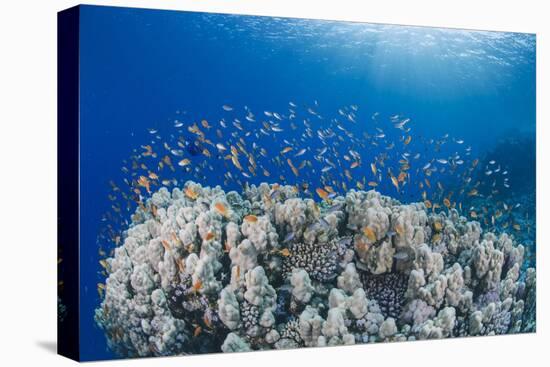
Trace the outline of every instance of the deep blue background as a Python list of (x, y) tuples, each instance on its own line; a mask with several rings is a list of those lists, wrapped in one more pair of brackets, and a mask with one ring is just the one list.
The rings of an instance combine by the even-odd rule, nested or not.
[[(415, 134), (438, 136), (446, 133), (465, 139), (479, 154), (491, 147), (497, 137), (514, 129), (531, 135), (535, 130), (535, 35), (462, 31), (318, 21), (85, 6), (81, 9), (80, 62), (81, 246), (81, 359), (102, 359), (115, 357), (107, 350), (103, 333), (94, 325), (93, 314), (99, 302), (95, 284), (100, 281), (96, 238), (101, 227), (100, 216), (112, 205), (106, 198), (110, 188), (107, 181), (121, 179), (121, 161), (151, 138), (146, 128), (154, 127), (161, 130), (172, 126), (177, 110), (216, 121), (222, 112), (221, 105), (248, 106), (259, 116), (263, 110), (285, 109), (291, 100), (303, 105), (319, 101), (319, 110), (335, 112), (342, 105), (359, 104), (361, 116), (369, 116), (376, 111), (388, 115), (400, 113), (413, 119)], [(202, 184), (217, 184), (216, 177), (211, 181)]]

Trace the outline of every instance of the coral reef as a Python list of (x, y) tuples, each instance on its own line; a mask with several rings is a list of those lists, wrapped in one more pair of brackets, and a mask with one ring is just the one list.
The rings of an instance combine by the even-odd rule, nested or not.
[(512, 236), (483, 231), (479, 223), (469, 221), (453, 209), (436, 212), (428, 210), (423, 203), (402, 204), (375, 191), (352, 191), (321, 203), (299, 198), (294, 187), (264, 184), (248, 187), (242, 195), (187, 182), (181, 190), (161, 188), (137, 211), (121, 245), (109, 259), (104, 298), (96, 311), (96, 323), (104, 330), (110, 348), (122, 356), (155, 356), (215, 352), (229, 352), (362, 343), (515, 333), (535, 330), (536, 275), (532, 267), (523, 271), (524, 249)]

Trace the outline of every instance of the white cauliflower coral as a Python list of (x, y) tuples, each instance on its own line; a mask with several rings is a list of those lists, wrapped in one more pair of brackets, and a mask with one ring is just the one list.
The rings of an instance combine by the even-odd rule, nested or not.
[(313, 295), (314, 289), (308, 274), (305, 270), (297, 268), (293, 270), (290, 281), (291, 285), (293, 286), (292, 293), (295, 299), (302, 303), (308, 303)]
[(264, 267), (258, 266), (248, 271), (245, 275), (246, 290), (244, 297), (248, 302), (256, 306), (260, 306), (265, 309), (275, 309), (276, 295), (275, 289), (271, 286), (263, 268)]
[[(226, 193), (219, 187), (209, 188), (188, 181), (183, 190), (162, 188), (155, 192), (127, 229), (122, 244), (104, 264), (108, 274), (105, 284), (105, 295), (95, 313), (95, 321), (105, 332), (109, 347), (122, 356), (172, 355), (186, 353), (225, 352), (438, 338), (471, 335), (491, 335), (534, 330), (536, 275), (534, 269), (523, 270), (525, 249), (510, 236), (484, 232), (479, 223), (466, 221), (454, 208), (436, 213), (428, 212), (423, 204), (402, 204), (375, 191), (351, 191), (335, 199), (332, 208), (299, 197), (293, 187), (263, 184), (247, 188), (242, 196), (235, 192)], [(154, 205), (155, 216), (148, 209)]]

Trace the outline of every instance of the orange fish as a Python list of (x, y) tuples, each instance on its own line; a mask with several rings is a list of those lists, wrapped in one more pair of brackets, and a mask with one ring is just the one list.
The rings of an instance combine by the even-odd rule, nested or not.
[(248, 222), (255, 223), (253, 222), (257, 222), (258, 219), (257, 216), (253, 215), (248, 215), (244, 217), (244, 220)]
[(167, 155), (163, 157), (163, 161), (166, 165), (171, 166), (172, 166), (172, 162), (170, 156)]
[(205, 313), (203, 317), (203, 320), (206, 326), (211, 329), (212, 327), (212, 323), (210, 314), (206, 313)]
[(285, 248), (283, 249), (279, 252), (282, 256), (287, 257), (291, 255), (291, 254), (288, 248)]
[(210, 231), (211, 232), (208, 232), (205, 238), (206, 241), (208, 241), (214, 238), (215, 234), (214, 236), (214, 233)]
[(150, 183), (148, 178), (144, 176), (140, 176), (137, 182), (139, 186), (140, 186), (144, 187), (147, 191), (148, 193), (152, 192), (150, 190)]
[(376, 177), (377, 172), (377, 168), (375, 163), (371, 163), (371, 170), (374, 176), (375, 175)]
[(188, 127), (188, 131), (192, 133), (196, 134), (200, 133), (200, 131), (196, 123), (192, 124), (194, 125)]
[(231, 155), (231, 160), (235, 167), (242, 171), (243, 169), (238, 159), (237, 155)]
[(281, 152), (281, 154), (285, 154), (293, 150), (293, 148), (291, 147), (285, 147)]
[(407, 175), (405, 172), (400, 172), (400, 173), (397, 179), (398, 179), (398, 182), (402, 182), (406, 179)]
[(199, 326), (198, 326), (194, 329), (193, 336), (195, 337), (199, 336), (202, 332), (202, 328)]
[(299, 172), (297, 168), (295, 167), (290, 159), (287, 159), (287, 162), (295, 176), (299, 176)]
[(196, 200), (198, 196), (198, 193), (193, 190), (192, 188), (188, 187), (186, 188), (185, 188), (184, 192), (186, 196), (193, 200)]
[(170, 251), (170, 245), (166, 240), (162, 239), (161, 242), (165, 250), (166, 251)]
[(375, 242), (377, 238), (375, 233), (371, 227), (367, 226), (363, 228), (363, 233), (371, 242)]
[(392, 175), (391, 178), (390, 176), (393, 185), (397, 190), (398, 192), (399, 190), (399, 183), (396, 177)]
[(199, 280), (197, 280), (193, 285), (192, 289), (193, 289), (194, 292), (196, 292), (202, 288), (202, 282)]
[(149, 145), (145, 145), (147, 146), (142, 146), (143, 149), (145, 149), (145, 152), (142, 153), (142, 156), (152, 156), (153, 154), (152, 147)]
[(188, 165), (192, 162), (189, 159), (185, 158), (181, 160), (178, 163), (179, 166), (183, 167)]
[(327, 200), (329, 195), (329, 193), (323, 189), (322, 188), (318, 188), (317, 187), (316, 192), (320, 198), (324, 199), (322, 200)]
[(351, 181), (353, 178), (349, 170), (345, 169), (344, 172), (344, 173), (347, 179)]
[(225, 217), (229, 216), (228, 215), (228, 210), (224, 204), (220, 203), (216, 203), (215, 205), (215, 209), (219, 212), (218, 213)]
[(334, 193), (334, 189), (330, 186), (324, 186), (324, 188), (327, 192), (332, 193)]
[(100, 265), (105, 269), (108, 269), (109, 268), (109, 264), (108, 263), (105, 259), (100, 259), (102, 260), (99, 260)]
[(396, 223), (395, 228), (396, 233), (397, 233), (402, 236), (404, 233), (404, 229), (402, 225), (398, 224), (397, 225)]

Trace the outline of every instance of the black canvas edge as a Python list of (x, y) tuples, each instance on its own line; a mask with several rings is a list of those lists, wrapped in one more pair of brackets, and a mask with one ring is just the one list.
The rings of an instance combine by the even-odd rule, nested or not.
[(57, 217), (58, 255), (58, 291), (58, 303), (60, 299), (65, 308), (64, 317), (60, 318), (60, 312), (58, 307), (57, 335), (57, 353), (74, 360), (80, 360), (79, 320), (80, 316), (79, 293), (79, 152), (79, 32), (80, 10), (78, 6), (61, 11), (57, 15), (57, 81), (58, 85), (57, 94), (57, 111), (58, 115), (57, 126), (57, 181)]

